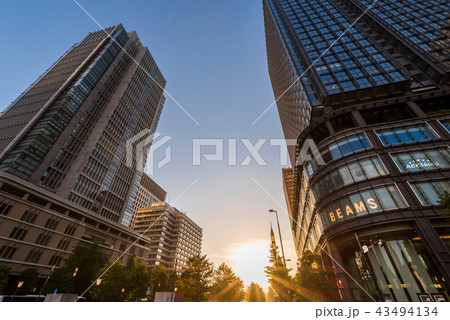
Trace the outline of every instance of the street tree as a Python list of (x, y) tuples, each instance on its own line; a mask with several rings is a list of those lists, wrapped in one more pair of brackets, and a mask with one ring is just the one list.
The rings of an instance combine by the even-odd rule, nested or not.
[(130, 302), (139, 301), (146, 298), (147, 287), (150, 285), (151, 275), (145, 264), (137, 262), (137, 258), (133, 256), (128, 259), (126, 264), (124, 266), (121, 260), (108, 262), (97, 274), (95, 278), (99, 278), (98, 284), (96, 283), (91, 290), (91, 294), (94, 301), (107, 302), (116, 302), (125, 301)]
[(8, 266), (4, 264), (1, 264), (0, 267), (0, 294), (6, 293), (5, 292), (6, 288), (7, 288), (9, 277), (11, 270), (12, 269)]
[(211, 289), (212, 300), (219, 302), (238, 302), (243, 300), (245, 296), (244, 285), (243, 281), (235, 274), (231, 268), (224, 263), (223, 263), (214, 271), (213, 278), (213, 283)]
[(161, 292), (168, 291), (169, 289), (169, 276), (167, 272), (162, 265), (157, 265), (152, 271), (151, 269), (150, 277), (150, 281), (149, 285), (151, 289), (149, 299), (150, 301), (154, 301), (155, 296), (156, 292)]
[(246, 302), (266, 302), (266, 296), (264, 291), (262, 287), (257, 284), (253, 282), (247, 287), (246, 294)]
[(127, 273), (128, 277), (127, 282), (124, 287), (125, 289), (125, 301), (138, 301), (142, 299), (146, 298), (146, 292), (151, 280), (151, 274), (148, 269), (146, 265), (142, 263), (138, 263), (136, 257), (133, 256), (128, 259), (125, 269)]
[(213, 273), (213, 268), (206, 255), (202, 256), (198, 255), (190, 258), (187, 262), (186, 269), (177, 282), (177, 286), (180, 291), (184, 293), (184, 300), (188, 302), (197, 302), (208, 301), (208, 297), (211, 285)]
[(29, 267), (31, 268), (24, 269), (20, 274), (18, 280), (19, 282), (23, 282), (22, 286), (18, 289), (17, 293), (20, 294), (24, 295), (33, 293), (37, 291), (37, 287), (39, 280), (39, 273), (37, 269), (35, 268)]
[(295, 283), (297, 288), (296, 292), (297, 300), (304, 301), (338, 301), (338, 293), (336, 283), (336, 279), (333, 273), (330, 273), (323, 267), (322, 258), (319, 254), (314, 253), (308, 250), (303, 255), (300, 261), (300, 266), (294, 278)]
[(108, 263), (98, 272), (97, 277), (99, 277), (98, 286), (97, 284), (93, 286), (90, 292), (91, 296), (94, 301), (105, 302), (118, 302), (125, 301), (129, 297), (128, 292), (124, 293), (130, 281), (130, 276), (127, 272), (126, 268), (122, 264), (121, 260), (116, 261), (111, 261)]
[(276, 293), (272, 287), (270, 285), (267, 291), (266, 298), (267, 302), (276, 302)]
[(43, 292), (49, 293), (53, 292), (57, 289), (59, 293), (67, 293), (80, 294), (96, 280), (96, 275), (101, 267), (102, 256), (97, 243), (90, 246), (76, 246), (72, 254), (65, 260), (63, 266), (54, 270), (50, 277), (48, 282)]
[(265, 272), (271, 286), (275, 291), (280, 302), (291, 301), (291, 291), (295, 290), (295, 286), (289, 274), (290, 269), (285, 266), (280, 255), (278, 251), (278, 247), (271, 247), (269, 259), (270, 265), (265, 267)]

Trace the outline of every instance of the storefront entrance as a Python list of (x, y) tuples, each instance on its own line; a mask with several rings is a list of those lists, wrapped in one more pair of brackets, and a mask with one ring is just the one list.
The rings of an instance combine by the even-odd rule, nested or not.
[(369, 294), (377, 301), (417, 302), (424, 301), (450, 301), (448, 293), (448, 285), (443, 277), (442, 278), (430, 262), (429, 257), (423, 245), (422, 239), (414, 233), (409, 235), (378, 235), (372, 239), (355, 235), (355, 240), (347, 242), (339, 248), (346, 269), (361, 286), (349, 279), (352, 293), (356, 301), (367, 301)]

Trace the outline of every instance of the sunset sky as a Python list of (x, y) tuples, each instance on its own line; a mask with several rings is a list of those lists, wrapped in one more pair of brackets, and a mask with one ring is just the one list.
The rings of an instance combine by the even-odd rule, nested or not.
[[(240, 139), (249, 139), (253, 145), (260, 139), (283, 138), (279, 117), (275, 106), (252, 127), (253, 122), (274, 100), (267, 69), (262, 0), (210, 0), (132, 1), (125, 6), (122, 1), (78, 1), (104, 28), (121, 22), (128, 31), (136, 30), (143, 44), (148, 46), (167, 81), (167, 90), (192, 116), (200, 125), (196, 124), (168, 95), (157, 131), (171, 138), (172, 162), (155, 172), (153, 179), (168, 192), (168, 202), (187, 214), (204, 229), (203, 252), (217, 265), (223, 261), (230, 265), (247, 285), (253, 281), (267, 288), (264, 266), (268, 264), (271, 222), (276, 226), (275, 215), (267, 213), (269, 209), (278, 210), (287, 260), (291, 258), (290, 267), (294, 269), (296, 259), (283, 194), (279, 147), (271, 146), (266, 142), (260, 151), (268, 165), (259, 167), (253, 160), (247, 167), (239, 164), (249, 155)], [(18, 0), (0, 2), (0, 38), (4, 49), (0, 53), (0, 112), (4, 109), (60, 56), (89, 32), (101, 29), (71, 0), (63, 0), (26, 2)], [(201, 166), (192, 166), (192, 142), (193, 138), (225, 139), (224, 161), (203, 161)], [(238, 166), (228, 166), (228, 139), (238, 139)], [(183, 197), (175, 201), (198, 177), (199, 179)], [(163, 151), (155, 153), (157, 159), (162, 159), (165, 155)], [(256, 180), (271, 196), (261, 189)], [(211, 153), (211, 148), (204, 149)]]

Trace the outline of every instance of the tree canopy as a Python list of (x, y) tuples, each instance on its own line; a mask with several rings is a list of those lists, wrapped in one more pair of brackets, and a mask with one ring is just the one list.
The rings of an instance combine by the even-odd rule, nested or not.
[(39, 273), (37, 269), (35, 268), (28, 268), (23, 270), (19, 276), (18, 280), (19, 282), (23, 282), (22, 286), (18, 289), (17, 294), (22, 294), (24, 295), (33, 293), (37, 291), (37, 287), (39, 280)]
[(246, 297), (245, 301), (248, 302), (266, 302), (266, 295), (262, 287), (257, 284), (253, 282), (247, 287), (246, 293)]
[(58, 292), (80, 294), (86, 290), (92, 283), (96, 279), (96, 275), (101, 266), (102, 255), (99, 249), (98, 245), (94, 244), (90, 246), (76, 246), (72, 254), (64, 262), (63, 267), (58, 268), (53, 271), (45, 288), (44, 292), (51, 293), (58, 289)]
[(292, 301), (291, 291), (295, 289), (293, 284), (292, 279), (289, 274), (290, 269), (286, 268), (278, 251), (277, 246), (274, 250), (271, 247), (269, 259), (270, 265), (265, 267), (265, 272), (271, 286), (276, 293), (278, 301)]
[(231, 268), (224, 263), (222, 263), (214, 272), (213, 278), (213, 282), (211, 290), (212, 294), (212, 300), (219, 302), (238, 302), (243, 300), (245, 296), (244, 288), (244, 284), (242, 280), (237, 276), (235, 274)]
[(100, 279), (96, 285), (91, 289), (91, 294), (94, 301), (106, 302), (133, 301), (139, 301), (146, 298), (147, 287), (150, 286), (151, 274), (145, 264), (137, 262), (136, 257), (133, 256), (128, 259), (126, 265), (123, 265), (121, 260), (112, 261), (104, 266), (98, 273), (96, 277)]
[(300, 266), (294, 278), (294, 282), (297, 288), (295, 292), (296, 294), (296, 299), (300, 301), (338, 301), (336, 281), (334, 273), (330, 273), (323, 267), (322, 258), (319, 254), (314, 253), (308, 250), (303, 255), (300, 261)]
[(3, 294), (5, 291), (7, 287), (9, 277), (11, 270), (11, 269), (9, 266), (2, 264), (0, 266), (0, 294)]
[(206, 255), (197, 255), (188, 260), (185, 272), (180, 277), (177, 282), (178, 290), (184, 293), (184, 301), (193, 302), (197, 302), (208, 301), (208, 297), (210, 294), (211, 282), (213, 274), (214, 273), (212, 263), (208, 259)]

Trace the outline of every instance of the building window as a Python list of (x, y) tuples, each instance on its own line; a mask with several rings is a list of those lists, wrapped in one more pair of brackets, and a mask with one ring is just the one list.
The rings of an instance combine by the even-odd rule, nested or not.
[(340, 158), (348, 154), (362, 150), (367, 148), (370, 146), (364, 134), (359, 134), (357, 135), (348, 137), (338, 140), (337, 142), (330, 145), (328, 147), (321, 151), (322, 156), (326, 162)]
[(68, 246), (70, 242), (66, 240), (62, 240), (64, 239), (60, 240), (57, 246), (57, 249), (64, 250), (62, 251), (66, 251)]
[(38, 215), (37, 213), (36, 213), (32, 210), (28, 210), (26, 211), (25, 211), (20, 219), (21, 220), (28, 223), (33, 224), (35, 221)]
[(397, 105), (387, 106), (376, 108), (372, 108), (365, 110), (360, 111), (361, 116), (363, 117), (367, 125), (371, 125), (408, 119), (412, 118), (411, 112), (406, 104)]
[(74, 232), (75, 234), (76, 228), (74, 226), (68, 225), (65, 230), (64, 233), (70, 236), (73, 236)]
[[(367, 149), (371, 147), (365, 134), (361, 133), (356, 135), (346, 137), (339, 140), (325, 147), (320, 150), (321, 156), (325, 163), (338, 159), (352, 153)], [(306, 164), (307, 171), (309, 179), (317, 170), (318, 165), (315, 159)]]
[(51, 236), (50, 235), (41, 233), (42, 234), (39, 234), (35, 242), (35, 244), (41, 245), (43, 246), (47, 246), (51, 238)]
[(341, 166), (329, 172), (312, 185), (312, 189), (316, 198), (316, 201), (331, 193), (335, 190), (343, 186), (369, 179), (386, 175), (389, 173), (382, 162), (377, 156), (358, 160)]
[(22, 241), (26, 235), (28, 231), (29, 230), (21, 229), (23, 228), (14, 227), (9, 236), (9, 238), (10, 238)]
[(62, 257), (55, 255), (53, 255), (50, 260), (48, 264), (48, 265), (53, 266), (54, 266), (58, 267), (60, 264), (62, 260)]
[(394, 185), (388, 185), (382, 187), (372, 188), (350, 194), (339, 199), (326, 206), (319, 211), (324, 227), (325, 228), (333, 224), (364, 215), (408, 207), (407, 203), (396, 186)]
[(445, 129), (450, 133), (450, 120), (446, 119), (448, 120), (441, 120), (440, 122)]
[(0, 202), (0, 215), (2, 215), (6, 216), (9, 212), (11, 210), (12, 206), (9, 202), (5, 201), (4, 202)]
[(404, 143), (408, 143), (424, 141), (427, 141), (438, 138), (440, 137), (430, 128), (428, 124), (416, 124), (418, 125), (413, 125), (394, 128), (383, 129), (375, 131), (380, 139), (384, 146), (395, 145)]
[(415, 194), (423, 206), (439, 205), (440, 198), (446, 191), (450, 190), (450, 179), (445, 180), (438, 180), (432, 181), (416, 182), (410, 183), (410, 185)]
[(427, 150), (396, 153), (391, 154), (392, 158), (401, 172), (412, 172), (445, 168), (450, 168), (450, 152), (448, 147), (444, 148), (431, 149)]
[(42, 255), (42, 252), (40, 250), (36, 250), (32, 249), (28, 254), (25, 260), (25, 262), (34, 263), (38, 263)]
[(3, 259), (8, 259), (6, 260), (12, 259), (13, 256), (17, 249), (13, 247), (6, 246), (2, 246), (1, 248), (0, 246), (0, 258)]
[(59, 222), (57, 220), (50, 218), (49, 218), (46, 223), (45, 222), (44, 228), (52, 230), (55, 230), (58, 225)]

